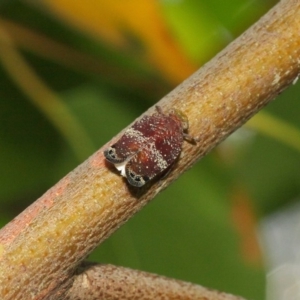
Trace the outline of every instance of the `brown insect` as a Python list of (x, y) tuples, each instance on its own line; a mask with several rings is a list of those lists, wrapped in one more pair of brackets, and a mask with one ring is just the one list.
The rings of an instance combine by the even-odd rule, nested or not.
[(186, 133), (189, 127), (187, 117), (181, 112), (177, 110), (171, 110), (169, 114), (165, 114), (158, 105), (156, 108), (157, 112), (150, 116), (145, 116), (130, 127), (116, 143), (104, 151), (104, 157), (120, 171), (122, 176), (126, 177), (129, 183), (134, 186), (140, 187), (158, 175), (162, 174), (170, 169), (181, 153), (183, 141), (186, 140), (194, 143), (198, 141)]

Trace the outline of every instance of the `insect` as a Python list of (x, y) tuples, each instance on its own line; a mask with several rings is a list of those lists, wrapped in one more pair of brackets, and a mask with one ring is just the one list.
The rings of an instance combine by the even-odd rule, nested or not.
[(126, 177), (129, 183), (136, 187), (141, 187), (158, 175), (168, 171), (170, 169), (181, 153), (183, 141), (185, 140), (194, 143), (198, 140), (187, 134), (188, 126), (188, 119), (181, 111), (173, 109), (169, 114), (165, 114), (159, 106), (156, 106), (156, 112), (150, 116), (145, 116), (133, 124), (130, 128), (126, 130), (122, 137), (114, 144), (104, 151), (104, 155), (107, 161), (113, 164), (120, 171), (122, 176)]

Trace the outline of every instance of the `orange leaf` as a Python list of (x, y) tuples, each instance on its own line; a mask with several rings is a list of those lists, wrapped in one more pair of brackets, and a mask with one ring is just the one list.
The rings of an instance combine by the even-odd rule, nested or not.
[(259, 264), (262, 260), (261, 253), (259, 245), (257, 238), (256, 231), (257, 221), (255, 213), (251, 204), (251, 200), (245, 190), (236, 186), (231, 196), (232, 202), (232, 217), (234, 224), (234, 226), (239, 234), (241, 251), (245, 260), (251, 263)]
[(196, 66), (188, 59), (183, 51), (173, 38), (168, 30), (167, 26), (161, 13), (159, 3), (154, 0), (130, 0), (124, 1), (120, 0), (110, 1), (103, 0), (93, 1), (65, 0), (44, 0), (50, 9), (66, 21), (91, 34), (102, 39), (116, 47), (124, 47), (128, 44), (127, 37), (124, 33), (128, 33), (139, 40), (143, 46), (144, 51), (143, 55), (147, 62), (154, 65), (168, 80), (175, 84), (180, 82), (196, 70)]

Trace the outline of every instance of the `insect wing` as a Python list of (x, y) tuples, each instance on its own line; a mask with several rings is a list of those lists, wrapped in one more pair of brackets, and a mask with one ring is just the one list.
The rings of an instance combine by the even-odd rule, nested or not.
[(184, 129), (182, 119), (177, 114), (172, 112), (168, 115), (164, 114), (157, 106), (157, 112), (150, 116), (145, 116), (141, 119), (133, 124), (133, 126), (126, 130), (123, 136), (113, 145), (103, 152), (109, 162), (113, 163), (118, 170), (121, 171), (121, 175), (126, 177), (129, 183), (134, 186), (139, 187), (143, 186), (146, 182), (158, 175), (170, 169), (181, 153), (183, 141), (185, 137)]
[(126, 177), (129, 183), (134, 186), (140, 187), (157, 175), (161, 170), (159, 169), (157, 164), (152, 154), (147, 152), (144, 148), (143, 151), (139, 152), (130, 159), (126, 165), (125, 169)]
[(124, 135), (114, 144), (104, 151), (104, 155), (108, 161), (114, 164), (115, 164), (121, 163), (129, 159), (139, 151), (143, 145), (143, 141), (140, 141), (142, 140), (136, 138), (136, 134), (133, 132), (132, 128), (129, 128), (129, 129), (125, 131)]
[(139, 187), (144, 185), (148, 181), (167, 170), (175, 161), (178, 157), (180, 153), (183, 139), (181, 135), (169, 137), (167, 136), (161, 137), (157, 137), (151, 141), (148, 141), (148, 143), (143, 145), (142, 149), (131, 158), (126, 165), (125, 169), (126, 177), (130, 184), (134, 185)]

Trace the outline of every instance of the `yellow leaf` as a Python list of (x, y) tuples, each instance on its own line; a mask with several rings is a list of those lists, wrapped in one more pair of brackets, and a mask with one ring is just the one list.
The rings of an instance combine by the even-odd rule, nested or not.
[(126, 32), (139, 40), (142, 45), (144, 50), (143, 57), (148, 63), (155, 66), (163, 75), (168, 80), (174, 84), (178, 83), (187, 77), (196, 70), (196, 66), (188, 59), (183, 51), (173, 38), (164, 21), (158, 2), (154, 0), (116, 0), (112, 1), (102, 0), (92, 0), (88, 1), (74, 0), (44, 0), (48, 7), (58, 16), (80, 29), (100, 38), (115, 47), (120, 47), (126, 49), (128, 42)]

